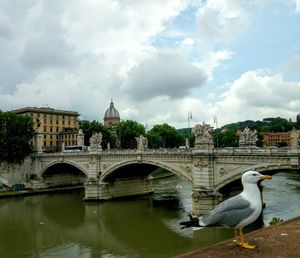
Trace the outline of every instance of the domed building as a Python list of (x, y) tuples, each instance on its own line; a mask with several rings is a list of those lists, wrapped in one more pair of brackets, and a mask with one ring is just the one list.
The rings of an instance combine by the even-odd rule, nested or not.
[(120, 116), (118, 111), (114, 106), (114, 104), (112, 100), (111, 101), (110, 106), (106, 111), (104, 117), (104, 126), (107, 127), (113, 127), (117, 125), (120, 121)]

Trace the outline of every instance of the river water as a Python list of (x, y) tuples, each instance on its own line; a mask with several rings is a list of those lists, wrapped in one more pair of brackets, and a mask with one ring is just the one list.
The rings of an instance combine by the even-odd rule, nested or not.
[[(46, 194), (35, 196), (0, 199), (0, 258), (36, 258), (57, 257), (72, 258), (99, 257), (116, 258), (125, 257), (136, 258), (140, 257), (147, 258), (164, 258), (191, 251), (233, 237), (233, 229), (219, 228), (211, 228), (194, 231), (190, 229), (180, 229), (179, 222), (186, 219), (188, 213), (191, 209), (191, 188), (177, 176), (155, 180), (154, 185), (155, 193), (151, 196), (147, 196), (131, 199), (97, 203), (83, 203), (83, 190), (61, 193)], [(278, 217), (285, 220), (300, 215), (300, 175), (295, 173), (280, 173), (273, 176), (273, 180), (264, 182), (264, 201), (266, 205), (263, 217), (264, 225), (259, 224), (249, 227), (246, 231), (263, 226), (267, 226), (273, 217)]]

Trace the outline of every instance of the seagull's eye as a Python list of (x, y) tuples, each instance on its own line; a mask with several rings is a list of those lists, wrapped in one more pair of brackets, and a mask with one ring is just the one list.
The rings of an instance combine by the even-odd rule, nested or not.
[(254, 176), (256, 176), (256, 174), (251, 174)]

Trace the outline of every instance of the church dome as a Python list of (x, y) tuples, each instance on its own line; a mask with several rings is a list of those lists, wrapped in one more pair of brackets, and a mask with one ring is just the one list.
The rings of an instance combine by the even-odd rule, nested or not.
[(114, 106), (113, 101), (111, 101), (110, 106), (106, 111), (104, 116), (104, 120), (106, 118), (120, 118), (119, 112), (118, 111)]
[(117, 125), (120, 121), (120, 116), (118, 111), (114, 106), (113, 101), (111, 101), (110, 106), (106, 111), (104, 117), (104, 125), (107, 127), (113, 127)]

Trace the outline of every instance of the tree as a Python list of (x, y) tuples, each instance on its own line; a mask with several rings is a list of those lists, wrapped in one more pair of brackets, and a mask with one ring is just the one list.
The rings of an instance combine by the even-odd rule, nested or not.
[(129, 120), (125, 120), (127, 121), (122, 121), (117, 125), (116, 130), (117, 135), (119, 144), (119, 147), (123, 149), (132, 149), (136, 148), (137, 145), (135, 137), (139, 137), (141, 135), (145, 135), (145, 129), (144, 125), (140, 124), (135, 121)]
[(261, 131), (266, 132), (285, 132), (293, 130), (291, 129), (297, 124), (283, 118), (277, 117), (278, 118), (273, 118), (271, 122), (263, 126), (262, 125)]
[(30, 142), (33, 136), (33, 121), (30, 116), (18, 115), (14, 113), (8, 112), (4, 112), (0, 111), (0, 162), (5, 161), (9, 163), (22, 163), (25, 157), (30, 154), (32, 150)]
[(184, 145), (185, 141), (185, 139), (184, 135), (179, 134), (175, 128), (165, 123), (160, 125), (156, 125), (148, 132), (147, 136), (150, 148), (161, 148), (159, 147), (166, 148), (172, 148), (177, 147), (181, 145)]
[(105, 127), (100, 123), (96, 121), (95, 120), (91, 122), (84, 120), (80, 122), (80, 124), (79, 128), (82, 129), (82, 130), (84, 134), (84, 144), (85, 146), (89, 146), (89, 140), (93, 134), (97, 132), (97, 133), (101, 132), (102, 136), (102, 147), (104, 150), (109, 142), (112, 148), (115, 147), (116, 140), (112, 132), (112, 131)]
[[(218, 137), (218, 141), (219, 147), (223, 148), (224, 147), (238, 147), (239, 142), (239, 138), (236, 134), (236, 130), (234, 129), (226, 129), (219, 132)], [(216, 143), (216, 140), (213, 141)]]

